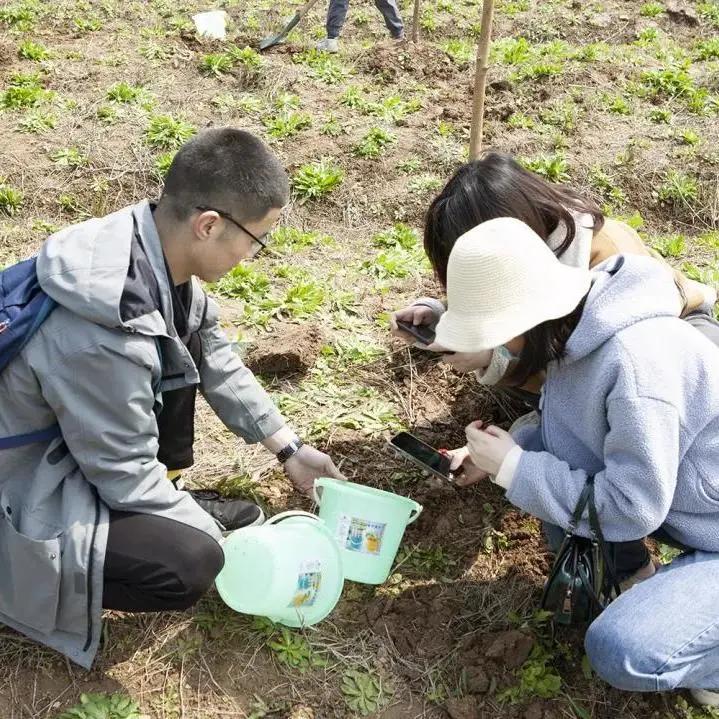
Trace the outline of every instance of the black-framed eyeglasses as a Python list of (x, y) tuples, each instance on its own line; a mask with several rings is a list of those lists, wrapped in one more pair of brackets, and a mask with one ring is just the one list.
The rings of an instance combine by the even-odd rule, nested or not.
[(223, 218), (230, 221), (245, 233), (250, 236), (253, 242), (251, 250), (251, 256), (256, 257), (262, 250), (267, 248), (267, 244), (264, 240), (269, 233), (266, 233), (259, 237), (251, 232), (228, 213), (213, 207), (205, 206), (197, 206), (195, 209), (201, 212), (213, 211)]

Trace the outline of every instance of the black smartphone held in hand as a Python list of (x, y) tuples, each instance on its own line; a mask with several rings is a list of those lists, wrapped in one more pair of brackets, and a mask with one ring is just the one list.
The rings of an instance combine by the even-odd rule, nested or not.
[(397, 319), (397, 325), (400, 329), (416, 338), (420, 343), (427, 345), (434, 343), (435, 333), (428, 325), (414, 325), (410, 322)]
[(400, 454), (422, 468), (446, 480), (451, 482), (457, 474), (461, 473), (461, 468), (454, 472), (450, 471), (451, 459), (437, 450), (407, 432), (401, 432), (389, 441), (390, 445)]

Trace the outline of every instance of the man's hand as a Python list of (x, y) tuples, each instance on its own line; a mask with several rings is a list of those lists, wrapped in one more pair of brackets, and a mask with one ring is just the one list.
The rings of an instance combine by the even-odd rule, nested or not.
[(447, 451), (447, 456), (451, 457), (450, 471), (454, 472), (462, 466), (464, 470), (461, 475), (457, 476), (453, 482), (460, 487), (466, 487), (488, 478), (488, 473), (479, 469), (474, 463), (469, 455), (469, 451), (467, 446)]
[(399, 320), (410, 323), (414, 325), (428, 325), (437, 320), (437, 317), (431, 308), (423, 305), (411, 305), (393, 313), (390, 317), (390, 331), (392, 335), (403, 340), (409, 345), (413, 345), (417, 340), (414, 336), (401, 330), (397, 324), (397, 320)]
[(484, 422), (478, 421), (470, 424), (466, 428), (467, 445), (469, 456), (476, 467), (492, 475), (497, 475), (504, 459), (509, 452), (516, 444), (509, 433), (493, 425), (483, 428)]
[(306, 494), (311, 495), (315, 479), (321, 477), (329, 477), (342, 480), (346, 480), (328, 455), (308, 445), (304, 445), (283, 464), (285, 472), (297, 489)]

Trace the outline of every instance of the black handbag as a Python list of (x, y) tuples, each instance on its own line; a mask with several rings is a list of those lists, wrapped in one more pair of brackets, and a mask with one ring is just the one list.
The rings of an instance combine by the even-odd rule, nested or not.
[[(594, 477), (590, 477), (585, 484), (544, 587), (540, 608), (552, 613), (554, 623), (565, 625), (579, 624), (591, 622), (621, 590), (617, 584), (610, 548), (605, 542), (598, 519), (594, 499)], [(573, 534), (587, 507), (591, 539)]]

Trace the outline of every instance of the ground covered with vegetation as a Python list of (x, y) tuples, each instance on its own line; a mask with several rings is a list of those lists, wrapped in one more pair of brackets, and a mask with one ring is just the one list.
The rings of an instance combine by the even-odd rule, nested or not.
[[(292, 176), (293, 197), (266, 257), (236, 269), (210, 289), (221, 300), (227, 332), (303, 435), (331, 453), (349, 478), (410, 495), (425, 505), (425, 512), (407, 534), (390, 581), (379, 587), (348, 583), (335, 614), (315, 629), (292, 631), (232, 612), (212, 593), (191, 613), (138, 616), (107, 613), (102, 650), (91, 673), (7, 630), (0, 630), (0, 715), (4, 719), (62, 717), (66, 719), (193, 719), (223, 717), (315, 719), (368, 716), (402, 719), (414, 717), (638, 718), (696, 719), (713, 716), (691, 707), (681, 694), (642, 696), (613, 691), (594, 676), (584, 658), (580, 635), (562, 633), (551, 639), (544, 616), (534, 611), (548, 563), (536, 521), (513, 510), (489, 483), (464, 491), (423, 477), (386, 451), (387, 433), (406, 427), (438, 446), (457, 446), (468, 422), (479, 417), (507, 423), (518, 410), (420, 352), (391, 344), (386, 314), (420, 293), (438, 294), (419, 242), (423, 209), (454, 169), (467, 157), (474, 55), (481, 9), (480, 0), (421, 0), (421, 44), (391, 44), (371, 2), (354, 0), (338, 56), (318, 54), (312, 46), (324, 34), (321, 3), (283, 45), (261, 56), (254, 48), (296, 8), (269, 0), (223, 0), (231, 22), (227, 42), (199, 41), (189, 18), (210, 5), (192, 0), (13, 0), (0, 3), (0, 267), (29, 254), (55, 229), (157, 194), (176, 147), (202, 127), (232, 125), (249, 129), (270, 141)], [(609, 214), (626, 219), (658, 250), (691, 276), (717, 285), (719, 242), (719, 3), (616, 0), (498, 0), (487, 102), (486, 144), (516, 154), (530, 168), (556, 183), (569, 183), (598, 200)], [(272, 513), (290, 507), (309, 508), (262, 449), (241, 446), (203, 406), (198, 420), (197, 463), (188, 476), (193, 483), (253, 497)], [(410, 19), (412, 1), (403, 1), (403, 14)]]

